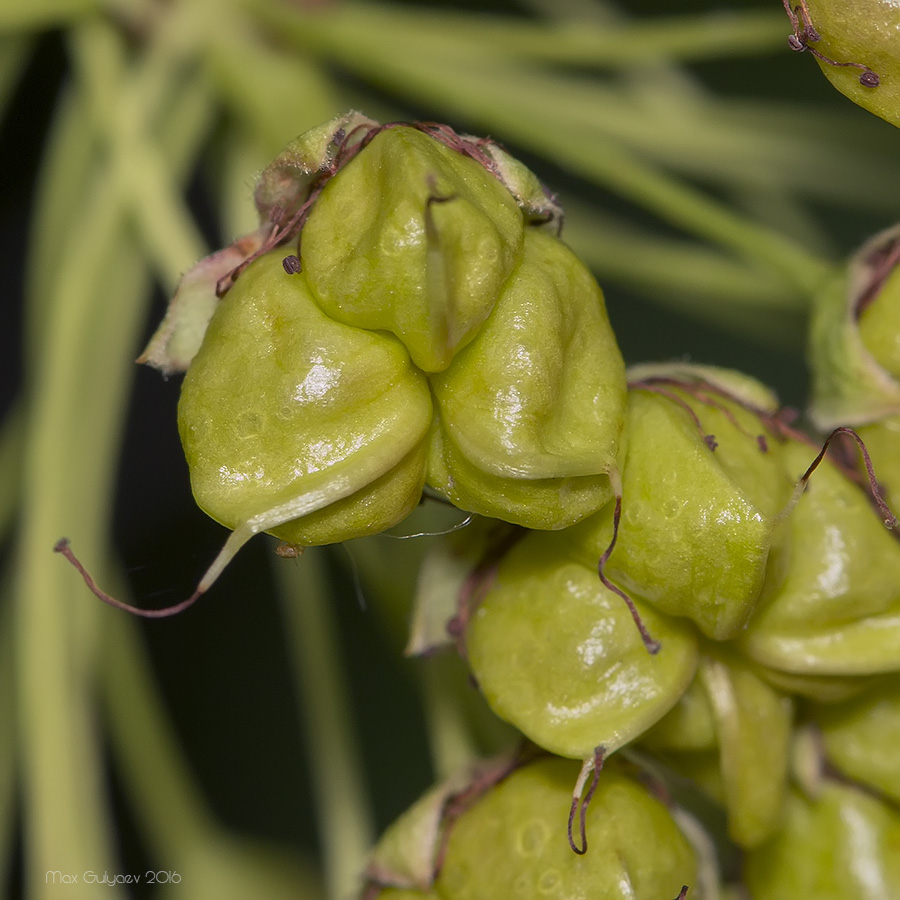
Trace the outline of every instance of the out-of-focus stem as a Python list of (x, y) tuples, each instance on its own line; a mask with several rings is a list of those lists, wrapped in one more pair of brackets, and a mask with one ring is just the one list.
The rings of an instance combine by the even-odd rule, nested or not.
[(472, 733), (471, 725), (458, 693), (458, 686), (450, 668), (457, 660), (438, 656), (422, 661), (422, 697), (435, 780), (440, 781), (479, 758), (479, 749)]
[[(782, 234), (735, 211), (730, 207), (636, 155), (614, 138), (597, 130), (588, 141), (571, 134), (570, 110), (544, 103), (537, 113), (529, 82), (541, 83), (540, 76), (505, 59), (461, 57), (457, 48), (440, 60), (433, 49), (412, 44), (399, 54), (394, 43), (373, 39), (372, 22), (366, 30), (360, 26), (366, 17), (350, 6), (340, 15), (280, 17), (280, 27), (291, 40), (325, 53), (378, 84), (436, 103), (484, 129), (500, 135), (612, 190), (659, 216), (662, 220), (769, 269), (802, 295), (810, 296), (830, 270), (828, 263)], [(261, 16), (278, 17), (277, 9), (268, 14), (259, 6)]]
[[(346, 2), (302, 15), (313, 29), (319, 24), (346, 32), (357, 28), (369, 35), (373, 44), (383, 35), (391, 38), (385, 45), (396, 48), (398, 42), (418, 44), (430, 55), (442, 55), (464, 45), (479, 55), (506, 56), (536, 62), (546, 62), (595, 67), (628, 67), (655, 62), (688, 61), (756, 54), (784, 46), (786, 28), (780, 11), (729, 11), (728, 15), (662, 16), (642, 21), (598, 22), (579, 21), (513, 20), (508, 17), (477, 16), (384, 3)], [(268, 20), (284, 22), (301, 19), (289, 6), (279, 7), (264, 0), (246, 0), (247, 7)]]
[(185, 870), (185, 861), (195, 846), (212, 835), (216, 827), (207, 810), (205, 802), (183, 761), (181, 752), (153, 680), (147, 654), (138, 636), (136, 623), (125, 614), (107, 615), (104, 630), (106, 641), (103, 680), (109, 711), (110, 732), (127, 789), (131, 795), (143, 831), (157, 860), (167, 868)]
[(275, 560), (275, 572), (288, 632), (288, 645), (293, 653), (301, 711), (306, 730), (313, 788), (315, 794), (328, 900), (344, 900), (358, 891), (361, 876), (374, 836), (366, 785), (351, 716), (352, 705), (343, 673), (346, 667), (340, 656), (338, 636), (331, 608), (331, 599), (322, 551), (310, 547), (295, 564), (279, 559)]
[(21, 402), (17, 401), (9, 410), (0, 425), (0, 543), (6, 539), (11, 529), (18, 502), (24, 439), (24, 413)]
[[(29, 898), (44, 897), (51, 888), (44, 875), (53, 870), (71, 874), (116, 867), (103, 780), (102, 753), (94, 727), (93, 679), (100, 607), (84, 594), (82, 585), (51, 552), (56, 541), (67, 532), (77, 539), (79, 550), (95, 571), (102, 572), (114, 462), (148, 285), (148, 268), (129, 227), (123, 183), (111, 177), (85, 133), (80, 85), (76, 84), (63, 104), (49, 142), (50, 179), (44, 183), (36, 222), (47, 227), (33, 234), (34, 257), (29, 272), (41, 272), (29, 285), (26, 390), (30, 403), (21, 486), (22, 508), (16, 614), (19, 750), (23, 768), (22, 801), (26, 833), (26, 881)], [(116, 93), (115, 104), (134, 105), (136, 113), (150, 118), (154, 111), (139, 104), (129, 90), (142, 85), (140, 67), (134, 72), (105, 72)], [(83, 882), (66, 886), (71, 899), (94, 897), (96, 888)], [(159, 69), (170, 85), (179, 73)], [(193, 154), (196, 143), (182, 149), (185, 156)], [(195, 128), (183, 132), (196, 140)], [(120, 897), (118, 887), (105, 894)]]
[[(156, 146), (145, 139), (147, 123), (143, 121), (144, 104), (127, 96), (117, 95), (114, 85), (124, 77), (124, 49), (122, 39), (111, 26), (97, 22), (76, 30), (72, 37), (74, 56), (86, 87), (93, 127), (111, 157), (112, 176), (131, 216), (138, 225), (142, 239), (168, 290), (172, 291), (186, 268), (207, 252), (203, 239), (173, 181), (169, 168)], [(144, 74), (147, 81), (162, 78), (166, 69), (177, 61), (159, 52), (148, 56)]]
[(15, 814), (15, 785), (16, 771), (15, 748), (16, 739), (15, 720), (14, 654), (13, 649), (12, 604), (10, 580), (7, 576), (0, 587), (0, 721), (5, 725), (0, 731), (0, 885), (9, 884), (8, 876), (15, 850), (16, 829)]

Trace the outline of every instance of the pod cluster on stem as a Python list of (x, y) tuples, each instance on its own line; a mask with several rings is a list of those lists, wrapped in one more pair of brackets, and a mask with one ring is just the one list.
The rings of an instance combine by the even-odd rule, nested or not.
[[(561, 239), (562, 209), (534, 175), (497, 144), (430, 123), (382, 125), (354, 111), (297, 138), (260, 176), (255, 196), (260, 226), (187, 272), (142, 359), (167, 374), (184, 372), (177, 423), (198, 505), (233, 532), (192, 598), (155, 616), (180, 610), (206, 591), (242, 545), (260, 531), (278, 537), (280, 555), (385, 531), (424, 501), (449, 503), (472, 515), (472, 524), (439, 540), (422, 567), (408, 653), (459, 652), (489, 707), (522, 735), (518, 748), (457, 773), (424, 796), (385, 833), (365, 874), (364, 900), (495, 900), (499, 897), (717, 898), (722, 882), (745, 884), (754, 900), (881, 898), (897, 892), (900, 788), (895, 749), (900, 730), (900, 545), (891, 506), (900, 496), (900, 231), (893, 227), (869, 241), (817, 298), (809, 345), (815, 385), (809, 417), (820, 433), (804, 431), (765, 385), (740, 372), (686, 363), (624, 365), (596, 279)], [(856, 51), (827, 44), (832, 15), (847, 4), (808, 1), (791, 8), (795, 49), (811, 49), (826, 67)], [(881, 79), (859, 89), (889, 92), (893, 66), (868, 45), (864, 69)], [(104, 598), (66, 543), (57, 545)], [(846, 862), (851, 846), (867, 865)]]

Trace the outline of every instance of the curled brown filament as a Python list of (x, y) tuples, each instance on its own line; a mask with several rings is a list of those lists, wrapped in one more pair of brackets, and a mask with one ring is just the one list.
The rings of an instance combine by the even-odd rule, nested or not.
[[(574, 789), (568, 822), (567, 833), (570, 847), (577, 855), (584, 855), (587, 851), (586, 822), (587, 809), (597, 788), (607, 749), (603, 746), (598, 746), (591, 757), (585, 760)], [(580, 845), (575, 843), (573, 832), (576, 815), (579, 819)], [(588, 776), (592, 776), (590, 785), (583, 799), (581, 795)]]
[(168, 607), (157, 609), (142, 609), (115, 598), (101, 589), (93, 578), (71, 549), (67, 538), (62, 538), (54, 545), (54, 551), (63, 555), (76, 569), (81, 575), (88, 588), (101, 600), (109, 605), (137, 616), (145, 618), (164, 618), (178, 614), (193, 605), (206, 590), (201, 584), (188, 598)]
[(608, 546), (598, 561), (598, 574), (602, 584), (609, 590), (618, 595), (626, 605), (638, 630), (646, 650), (652, 655), (656, 655), (661, 648), (660, 642), (654, 639), (646, 627), (631, 597), (611, 581), (605, 573), (605, 567), (616, 545), (621, 518), (622, 504), (622, 493), (617, 493), (615, 501), (612, 538)]

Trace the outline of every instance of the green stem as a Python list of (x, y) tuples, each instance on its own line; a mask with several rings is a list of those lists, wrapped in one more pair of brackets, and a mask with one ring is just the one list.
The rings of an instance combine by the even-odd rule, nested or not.
[[(111, 827), (107, 818), (101, 750), (93, 727), (92, 675), (99, 607), (85, 600), (81, 585), (51, 552), (57, 539), (71, 528), (87, 558), (100, 561), (115, 453), (135, 339), (143, 317), (142, 303), (121, 303), (121, 297), (138, 298), (148, 285), (140, 257), (129, 244), (117, 212), (115, 193), (98, 185), (67, 245), (59, 248), (62, 273), (48, 302), (42, 354), (29, 360), (28, 385), (31, 404), (22, 483), (22, 521), (17, 598), (17, 667), (22, 756), (24, 772), (23, 799), (27, 832), (27, 877), (32, 897), (46, 895), (45, 873), (50, 870), (75, 873), (111, 865), (113, 858)], [(73, 885), (72, 897), (89, 896), (92, 891)]]
[(260, 0), (245, 0), (246, 6), (267, 21), (344, 33), (357, 32), (368, 36), (371, 50), (380, 42), (395, 52), (399, 45), (417, 49), (424, 55), (441, 57), (464, 50), (475, 56), (520, 58), (525, 61), (596, 67), (632, 67), (654, 62), (691, 61), (764, 53), (786, 46), (787, 22), (779, 11), (730, 11), (728, 15), (661, 16), (645, 21), (603, 22), (528, 20), (486, 15), (475, 15), (418, 8), (389, 3), (346, 2), (311, 13), (301, 13), (287, 5), (279, 6)]
[(438, 57), (415, 45), (398, 52), (396, 43), (379, 41), (371, 28), (363, 29), (363, 20), (353, 22), (347, 17), (311, 16), (308, 20), (282, 15), (279, 22), (282, 35), (303, 46), (326, 54), (379, 85), (432, 104), (437, 104), (485, 131), (508, 139), (616, 192), (682, 230), (740, 254), (744, 258), (774, 271), (782, 280), (807, 297), (812, 293), (829, 271), (829, 264), (778, 232), (737, 213), (724, 204), (642, 160), (608, 136), (598, 132), (588, 141), (573, 138), (569, 110), (560, 113), (550, 103), (536, 110), (530, 88), (541, 86), (541, 77), (528, 70), (488, 59), (478, 66), (470, 58)]
[(16, 835), (15, 809), (16, 803), (16, 771), (15, 746), (17, 737), (15, 725), (15, 701), (13, 628), (12, 618), (13, 606), (9, 575), (6, 571), (0, 593), (0, 721), (5, 725), (0, 731), (0, 885), (9, 885), (9, 874), (14, 858)]
[[(46, 247), (47, 234), (34, 233), (34, 252), (50, 265), (37, 284), (30, 285), (28, 330), (27, 393), (31, 401), (22, 482), (23, 509), (16, 617), (20, 751), (23, 762), (22, 802), (27, 834), (26, 874), (30, 897), (46, 895), (45, 873), (51, 869), (73, 874), (112, 865), (114, 854), (103, 781), (102, 755), (94, 728), (92, 685), (100, 607), (85, 596), (82, 583), (51, 551), (57, 539), (68, 531), (94, 569), (102, 569), (112, 476), (137, 337), (143, 323), (148, 271), (129, 229), (125, 187), (86, 147), (77, 113), (83, 100), (76, 86), (58, 117), (48, 159), (56, 165), (37, 218), (55, 232), (56, 244)], [(127, 105), (128, 79), (112, 80), (123, 96), (113, 100)], [(93, 888), (71, 885), (70, 896), (93, 896)]]
[(28, 2), (5, 2), (0, 5), (0, 31), (22, 32), (30, 30), (40, 30), (64, 26), (89, 14), (98, 12), (106, 4), (101, 0), (28, 0)]
[(356, 892), (374, 836), (363, 772), (350, 715), (352, 705), (343, 676), (345, 665), (341, 660), (323, 552), (311, 547), (295, 565), (279, 559), (274, 564), (288, 635), (288, 643), (294, 652), (298, 694), (308, 737), (311, 771), (321, 838), (327, 895), (330, 900), (343, 900)]
[(10, 532), (19, 501), (19, 491), (22, 469), (24, 436), (24, 411), (21, 401), (17, 400), (7, 413), (0, 428), (0, 543), (4, 542)]
[(466, 710), (460, 700), (452, 666), (459, 661), (443, 655), (438, 655), (423, 662), (421, 691), (435, 780), (441, 781), (476, 760), (480, 754)]
[(248, 838), (231, 836), (215, 819), (181, 751), (178, 740), (154, 680), (151, 665), (134, 620), (121, 613), (107, 613), (104, 622), (105, 654), (103, 672), (111, 743), (120, 776), (155, 867), (178, 874), (182, 881), (168, 889), (166, 896), (205, 900), (239, 900), (256, 895), (271, 900), (311, 900), (322, 897), (319, 879), (303, 864), (296, 853), (285, 853)]
[(718, 309), (709, 309), (710, 315), (717, 314), (726, 322), (735, 314), (751, 310), (803, 312), (805, 308), (802, 298), (770, 273), (720, 251), (682, 239), (662, 237), (644, 231), (625, 221), (596, 211), (576, 201), (566, 203), (566, 221), (564, 239), (580, 257), (600, 274), (640, 289), (695, 296), (688, 306), (699, 310), (718, 305)]
[(139, 822), (152, 852), (161, 865), (183, 871), (192, 848), (210, 838), (216, 828), (197, 785), (184, 764), (179, 745), (151, 675), (152, 668), (133, 621), (124, 615), (107, 615), (104, 627), (107, 649), (104, 660), (104, 684), (113, 747), (135, 810), (139, 810)]
[[(173, 291), (184, 271), (207, 252), (204, 241), (177, 189), (173, 175), (155, 144), (147, 139), (146, 102), (143, 97), (116, 91), (116, 85), (126, 78), (124, 42), (113, 28), (98, 22), (74, 31), (72, 35), (73, 56), (87, 89), (92, 125), (112, 158), (112, 174), (127, 205), (128, 212), (137, 224), (142, 242), (149, 252), (168, 291)], [(143, 82), (160, 81), (178, 60), (171, 53), (161, 52), (147, 55)], [(163, 40), (160, 45), (164, 50), (169, 45)]]

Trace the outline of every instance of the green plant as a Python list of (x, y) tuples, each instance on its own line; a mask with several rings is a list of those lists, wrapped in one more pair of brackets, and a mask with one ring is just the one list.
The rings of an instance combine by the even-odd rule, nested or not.
[[(896, 133), (841, 101), (784, 45), (792, 27), (781, 10), (745, 8), (714, 17), (686, 0), (657, 18), (649, 3), (538, 3), (488, 16), (422, 4), (78, 0), (8, 3), (0, 13), (0, 83), (10, 199), (31, 162), (14, 135), (48, 58), (65, 73), (42, 90), (59, 95), (41, 139), (25, 275), (22, 390), (7, 403), (0, 446), (0, 521), (9, 548), (0, 627), (0, 815), (0, 875), (12, 896), (353, 896), (376, 834), (432, 780), (445, 784), (379, 851), (367, 890), (385, 897), (472, 897), (472, 862), (481, 848), (501, 891), (557, 888), (609, 876), (604, 847), (613, 839), (640, 896), (713, 896), (747, 882), (753, 896), (890, 896), (897, 816), (890, 741), (859, 736), (892, 733), (896, 660), (895, 542), (866, 499), (866, 470), (847, 480), (848, 459), (822, 463), (802, 497), (792, 489), (819, 451), (777, 412), (769, 390), (720, 368), (744, 368), (797, 403), (806, 401), (801, 361), (807, 314), (817, 299), (817, 424), (861, 426), (880, 478), (891, 486), (895, 416), (821, 412), (876, 382), (894, 397), (891, 280), (896, 250), (889, 234), (861, 252), (869, 283), (848, 292), (844, 255), (896, 217)], [(567, 251), (537, 221), (559, 215), (533, 191), (482, 179), (472, 204), (508, 210), (491, 252), (464, 253), (499, 283), (530, 259), (529, 294), (551, 258), (572, 284), (573, 311), (594, 288), (575, 253), (597, 272), (626, 361), (689, 354), (719, 367), (632, 367), (628, 405), (613, 399), (559, 467), (539, 441), (560, 402), (554, 395), (512, 442), (519, 455), (493, 456), (496, 417), (483, 397), (503, 374), (541, 387), (554, 378), (502, 367), (507, 329), (485, 330), (498, 291), (462, 322), (452, 292), (412, 325), (402, 319), (420, 285), (412, 276), (397, 317), (386, 322), (384, 297), (338, 324), (348, 263), (331, 241), (348, 217), (387, 197), (364, 171), (348, 202), (320, 195), (298, 251), (326, 259), (315, 289), (334, 330), (379, 346), (404, 401), (356, 386), (345, 396), (363, 444), (388, 412), (406, 437), (398, 451), (353, 456), (346, 492), (263, 521), (195, 485), (205, 508), (238, 532), (202, 587), (250, 534), (323, 514), (277, 535), (292, 544), (324, 543), (402, 522), (398, 536), (432, 533), (413, 541), (367, 536), (340, 552), (312, 549), (267, 571), (259, 547), (250, 546), (252, 575), (232, 571), (182, 619), (147, 626), (93, 603), (74, 573), (49, 552), (63, 533), (112, 593), (163, 608), (193, 575), (168, 575), (176, 557), (202, 568), (193, 546), (212, 547), (221, 532), (187, 531), (155, 502), (168, 470), (155, 446), (144, 471), (114, 480), (131, 384), (155, 282), (169, 295), (208, 246), (250, 234), (185, 282), (196, 318), (176, 353), (192, 359), (217, 299), (210, 287), (264, 243), (247, 184), (294, 136), (351, 108), (387, 121), (430, 119), (498, 139), (560, 191)], [(191, 448), (191, 431), (214, 418), (243, 371), (267, 359), (258, 401), (233, 416), (248, 434), (282, 407), (265, 407), (298, 347), (270, 347), (264, 328), (229, 346), (226, 316), (295, 315), (304, 283), (280, 250), (240, 274), (219, 308), (220, 349), (202, 349), (210, 375), (240, 369), (217, 388), (199, 366), (187, 379), (180, 420), (195, 470), (220, 426)], [(833, 20), (812, 2), (795, 39), (837, 61), (852, 90), (889, 119), (894, 64), (845, 45), (879, 10)], [(466, 654), (491, 706), (529, 736), (578, 762), (539, 759), (509, 775), (509, 756), (487, 771), (475, 764), (519, 743), (468, 685), (465, 663), (444, 650), (396, 671), (420, 571), (411, 647), (420, 651), (451, 638)], [(465, 184), (409, 180), (437, 228), (451, 228)], [(423, 480), (460, 507), (532, 526), (575, 526), (541, 533), (485, 528), (446, 506), (414, 507)], [(125, 572), (111, 539), (115, 491), (140, 500), (134, 516), (117, 518), (127, 564), (165, 569), (161, 603), (138, 572)], [(636, 710), (598, 702), (591, 676), (617, 701), (615, 673), (624, 668), (657, 684)], [(602, 366), (546, 364), (563, 385), (622, 378), (612, 343)], [(575, 515), (527, 492), (557, 479), (591, 482)], [(562, 683), (589, 712), (567, 732), (546, 712)], [(292, 690), (300, 701), (311, 786), (305, 794), (295, 774)], [(501, 870), (517, 847), (539, 844), (553, 840), (553, 865)], [(862, 881), (844, 855), (864, 831), (882, 868)], [(594, 295), (561, 344), (588, 333), (610, 341)], [(670, 471), (684, 474), (695, 517), (678, 517), (676, 492), (655, 508)], [(256, 199), (280, 222), (290, 165)], [(627, 854), (652, 841), (667, 849), (664, 879)], [(243, 796), (232, 769), (247, 757), (258, 784), (270, 797)], [(283, 490), (283, 472), (260, 508), (270, 510), (322, 487)], [(162, 400), (174, 450), (174, 396), (162, 381), (137, 382)], [(704, 502), (748, 527), (702, 530)], [(536, 823), (520, 822), (531, 791), (551, 799)], [(515, 515), (503, 515), (522, 468), (532, 467)], [(584, 407), (572, 404), (554, 441), (564, 445)], [(525, 639), (547, 652), (537, 683), (523, 688), (536, 669)], [(364, 494), (383, 514), (363, 522), (352, 506)], [(306, 803), (316, 812), (292, 827), (277, 817)], [(430, 399), (454, 427), (435, 439)], [(580, 627), (598, 630), (586, 673)], [(465, 218), (450, 266), (478, 228)], [(220, 639), (229, 654), (185, 661)], [(274, 272), (285, 286), (267, 295), (254, 286)], [(103, 885), (102, 874), (142, 876), (141, 883)], [(566, 602), (568, 635), (553, 631), (558, 604)], [(626, 420), (622, 447), (600, 426)], [(714, 566), (732, 555), (742, 564), (719, 579)], [(168, 507), (189, 493), (181, 468)], [(259, 449), (283, 459), (286, 436)], [(809, 600), (808, 584), (827, 586), (825, 602)], [(833, 768), (874, 793), (836, 783)], [(446, 869), (431, 883), (447, 834)], [(354, 608), (357, 577), (369, 607)], [(455, 148), (434, 151), (454, 170)], [(687, 544), (704, 562), (684, 563)], [(621, 643), (603, 649), (604, 628)]]

